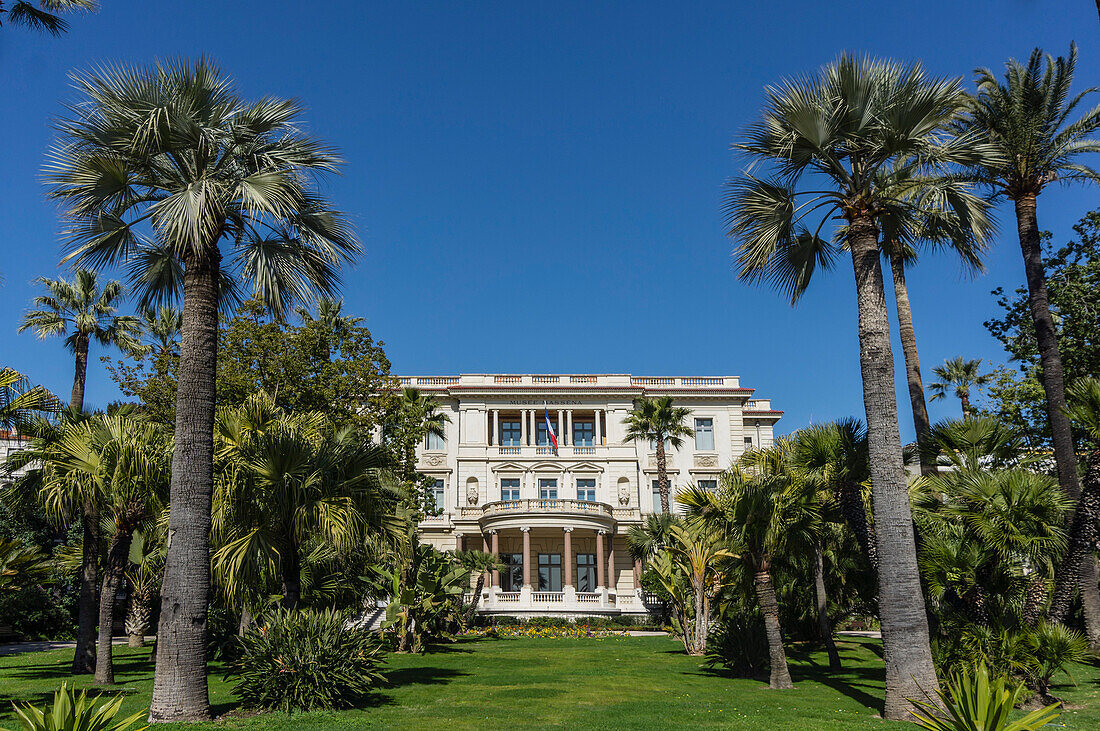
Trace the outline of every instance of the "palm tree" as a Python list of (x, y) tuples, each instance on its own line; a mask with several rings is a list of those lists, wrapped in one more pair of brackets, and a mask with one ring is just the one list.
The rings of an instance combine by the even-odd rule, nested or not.
[(773, 560), (790, 545), (813, 542), (814, 526), (822, 523), (818, 507), (799, 490), (788, 461), (790, 446), (781, 444), (769, 450), (759, 450), (745, 467), (753, 468), (752, 475), (736, 466), (722, 475), (719, 489), (715, 494), (692, 485), (677, 498), (689, 508), (689, 514), (718, 527), (732, 542), (746, 570), (752, 574), (756, 598), (763, 617), (768, 642), (771, 671), (770, 686), (776, 689), (793, 689), (786, 659), (772, 570)]
[[(1003, 83), (988, 69), (977, 69), (977, 94), (971, 98), (963, 129), (999, 149), (999, 156), (976, 168), (979, 178), (996, 192), (1013, 202), (1040, 362), (1039, 376), (1044, 388), (1059, 483), (1068, 496), (1076, 500), (1080, 492), (1073, 435), (1066, 409), (1065, 383), (1055, 324), (1050, 311), (1037, 215), (1037, 198), (1051, 182), (1100, 181), (1100, 174), (1080, 161), (1083, 154), (1100, 152), (1100, 141), (1090, 136), (1100, 128), (1100, 106), (1094, 107), (1071, 122), (1070, 117), (1093, 88), (1070, 95), (1077, 59), (1077, 47), (1071, 43), (1069, 56), (1055, 59), (1036, 48), (1025, 65), (1014, 59), (1008, 61)], [(1091, 643), (1100, 643), (1100, 590), (1097, 586), (1096, 557), (1089, 553), (1082, 564), (1064, 560), (1059, 569), (1059, 584), (1079, 583)]]
[(473, 594), (472, 599), (464, 617), (464, 621), (468, 626), (475, 616), (484, 586), (486, 572), (493, 570), (504, 570), (505, 566), (495, 554), (474, 550), (459, 551), (456, 556), (461, 565), (472, 573), (476, 573), (477, 579)]
[(113, 67), (74, 76), (82, 100), (70, 107), (46, 172), (53, 197), (65, 202), (71, 251), (66, 258), (95, 267), (125, 263), (142, 293), (140, 305), (150, 306), (182, 295), (182, 329), (171, 489), (170, 544), (166, 559), (155, 678), (149, 719), (156, 721), (200, 720), (210, 716), (206, 677), (205, 638), (210, 577), (209, 558), (210, 507), (213, 489), (213, 437), (219, 301), (227, 306), (239, 298), (238, 282), (246, 282), (278, 318), (292, 305), (335, 290), (340, 266), (360, 251), (345, 218), (310, 186), (316, 176), (337, 171), (340, 161), (336, 154), (301, 131), (299, 104), (269, 97), (252, 103), (240, 98), (229, 79), (205, 59), (194, 63), (158, 64), (155, 68)]
[(182, 314), (179, 310), (168, 305), (162, 305), (156, 308), (145, 307), (141, 315), (146, 333), (155, 339), (158, 355), (162, 355), (173, 350), (182, 331)]
[(31, 421), (35, 415), (45, 412), (56, 412), (61, 408), (58, 400), (47, 390), (41, 386), (30, 387), (26, 377), (13, 369), (0, 367), (0, 428), (7, 430), (18, 430)]
[(636, 400), (624, 423), (626, 427), (623, 442), (650, 441), (655, 444), (659, 492), (662, 513), (670, 513), (670, 494), (667, 465), (666, 443), (677, 450), (682, 446), (684, 437), (690, 436), (695, 433), (684, 422), (690, 413), (689, 409), (675, 406), (671, 396), (664, 396), (656, 398), (644, 397)]
[(71, 484), (85, 483), (84, 491), (103, 495), (102, 514), (111, 527), (99, 599), (99, 631), (95, 673), (95, 683), (114, 684), (112, 631), (116, 599), (122, 578), (129, 564), (130, 550), (134, 532), (143, 526), (148, 527), (163, 508), (169, 479), (168, 467), (171, 450), (170, 442), (157, 427), (125, 412), (104, 416), (65, 429), (59, 441), (56, 457), (56, 478), (46, 484), (43, 499), (50, 511), (61, 516), (68, 512), (72, 491)]
[[(78, 519), (82, 528), (76, 645), (71, 669), (74, 674), (94, 673), (96, 662), (96, 621), (98, 602), (99, 557), (101, 532), (100, 517), (103, 495), (98, 483), (64, 478), (58, 470), (62, 459), (61, 442), (68, 431), (81, 428), (92, 416), (70, 408), (62, 412), (57, 422), (40, 417), (23, 425), (23, 432), (31, 438), (28, 447), (6, 458), (6, 470), (26, 469), (25, 473), (10, 486), (8, 499), (24, 502), (38, 501), (48, 492), (54, 495), (55, 505), (62, 504), (65, 510), (54, 510), (49, 517), (65, 527)], [(57, 496), (63, 491), (66, 499), (61, 503), (57, 502)]]
[(70, 407), (79, 410), (83, 409), (89, 345), (92, 338), (104, 346), (116, 346), (125, 353), (140, 354), (141, 321), (137, 317), (116, 315), (117, 301), (124, 296), (124, 288), (119, 281), (110, 281), (99, 291), (97, 273), (87, 269), (77, 269), (73, 280), (38, 278), (36, 282), (48, 289), (48, 294), (37, 296), (33, 303), (40, 308), (26, 313), (18, 331), (33, 329), (38, 337), (66, 336), (65, 344), (75, 355), (75, 371)]
[[(898, 321), (898, 331), (906, 368), (906, 376), (922, 474), (932, 474), (935, 470), (934, 461), (930, 458), (931, 434), (905, 270), (916, 263), (919, 244), (926, 243), (935, 249), (951, 248), (958, 254), (968, 272), (980, 272), (985, 269), (981, 257), (985, 250), (992, 225), (989, 221), (962, 222), (944, 200), (936, 198), (934, 185), (927, 199), (918, 201), (918, 210), (887, 210), (880, 218), (883, 252), (889, 263), (892, 275)], [(899, 195), (922, 196), (926, 192), (917, 181), (903, 181)]]
[(159, 530), (145, 530), (136, 532), (131, 547), (130, 566), (125, 575), (129, 590), (129, 601), (125, 622), (129, 647), (143, 647), (151, 624), (153, 608), (153, 604), (160, 590), (165, 550), (164, 537)]
[(4, 3), (0, 1), (0, 15), (7, 13), (9, 23), (46, 32), (54, 36), (59, 36), (68, 30), (68, 24), (59, 14), (63, 12), (90, 12), (99, 9), (96, 0), (38, 0), (37, 5), (27, 0), (13, 0), (10, 9), (5, 9)]
[(396, 414), (387, 428), (387, 435), (393, 442), (401, 463), (403, 476), (410, 480), (415, 473), (416, 457), (415, 452), (417, 447), (428, 434), (443, 438), (445, 434), (445, 425), (451, 422), (450, 416), (440, 410), (434, 395), (423, 393), (418, 388), (404, 387), (402, 391)]
[(863, 487), (870, 478), (866, 429), (859, 420), (852, 418), (807, 427), (799, 430), (793, 438), (791, 459), (797, 469), (809, 479), (830, 486), (844, 520), (852, 532), (873, 572), (878, 573), (878, 553), (873, 532), (870, 525)]
[[(941, 175), (955, 166), (977, 164), (986, 150), (971, 139), (947, 135), (946, 128), (963, 108), (964, 96), (959, 80), (930, 79), (920, 66), (843, 56), (816, 74), (769, 88), (762, 119), (750, 127), (746, 141), (734, 146), (747, 156), (750, 172), (731, 182), (726, 204), (730, 236), (736, 240), (741, 279), (771, 283), (796, 301), (809, 284), (816, 267), (831, 268), (840, 252), (834, 245), (821, 243), (819, 233), (834, 214), (844, 220), (846, 245), (855, 273), (861, 365), (867, 425), (879, 574), (880, 617), (887, 661), (886, 718), (906, 719), (912, 698), (938, 686), (931, 655), (926, 614), (921, 594), (896, 406), (889, 321), (880, 262), (879, 218), (884, 210), (915, 210), (930, 192), (948, 201), (961, 222), (977, 227), (989, 205), (956, 176)], [(894, 181), (919, 180), (926, 193), (917, 197), (902, 197)]]
[[(1067, 416), (1076, 424), (1088, 441), (1088, 448), (1085, 454), (1085, 468), (1081, 493), (1073, 513), (1067, 550), (1062, 560), (1063, 570), (1067, 566), (1080, 566), (1093, 552), (1100, 533), (1097, 528), (1097, 522), (1100, 518), (1100, 379), (1090, 377), (1080, 379), (1070, 387)], [(1079, 574), (1069, 569), (1058, 573), (1048, 617), (1057, 622), (1063, 621), (1068, 613), (1077, 582), (1065, 579)], [(1090, 644), (1096, 647), (1096, 640), (1090, 630), (1089, 635)]]
[(971, 389), (979, 389), (990, 383), (991, 375), (980, 373), (982, 359), (972, 360), (964, 360), (961, 356), (946, 360), (944, 365), (933, 368), (933, 372), (939, 380), (929, 385), (933, 393), (931, 400), (935, 401), (945, 398), (950, 390), (959, 399), (964, 419), (970, 418), (973, 412), (970, 399)]
[(316, 322), (320, 324), (330, 336), (330, 340), (325, 344), (325, 360), (331, 360), (331, 343), (335, 342), (338, 348), (354, 327), (358, 326), (362, 322), (362, 318), (346, 316), (342, 314), (343, 299), (335, 299), (326, 296), (319, 299), (317, 306), (317, 317), (313, 316), (308, 309), (301, 307), (297, 308), (297, 313), (304, 324)]
[(216, 425), (219, 478), (214, 499), (214, 531), (217, 543), (212, 562), (220, 584), (235, 608), (250, 609), (245, 592), (259, 584), (265, 572), (280, 576), (284, 604), (292, 610), (300, 603), (303, 547), (311, 540), (320, 540), (338, 552), (347, 553), (363, 542), (367, 528), (382, 528), (392, 498), (384, 492), (379, 471), (388, 465), (388, 455), (383, 448), (363, 442), (352, 429), (335, 429), (320, 412), (287, 415), (262, 393), (249, 398), (240, 408), (221, 411)]

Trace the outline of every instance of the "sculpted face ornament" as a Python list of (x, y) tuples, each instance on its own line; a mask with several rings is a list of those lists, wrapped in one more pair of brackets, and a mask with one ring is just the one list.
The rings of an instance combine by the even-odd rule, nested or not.
[(477, 505), (479, 498), (478, 484), (472, 481), (467, 483), (467, 490), (466, 499), (468, 504), (472, 506)]
[(630, 501), (630, 486), (628, 482), (620, 482), (618, 486), (618, 501), (620, 505), (627, 506)]

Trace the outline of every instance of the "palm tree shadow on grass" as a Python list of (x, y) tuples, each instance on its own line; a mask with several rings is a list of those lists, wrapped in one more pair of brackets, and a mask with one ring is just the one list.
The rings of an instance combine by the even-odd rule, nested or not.
[(466, 672), (447, 668), (427, 667), (413, 667), (391, 670), (384, 673), (388, 687), (393, 687), (413, 684), (428, 685), (440, 685), (447, 684), (460, 677), (469, 676)]

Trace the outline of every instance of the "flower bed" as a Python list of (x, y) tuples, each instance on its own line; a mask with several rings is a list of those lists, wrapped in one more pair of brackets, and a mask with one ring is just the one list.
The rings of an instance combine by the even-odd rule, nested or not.
[(509, 625), (469, 629), (460, 633), (460, 637), (540, 638), (549, 639), (574, 638), (603, 638), (611, 636), (626, 636), (626, 630), (595, 627), (579, 624), (564, 626)]

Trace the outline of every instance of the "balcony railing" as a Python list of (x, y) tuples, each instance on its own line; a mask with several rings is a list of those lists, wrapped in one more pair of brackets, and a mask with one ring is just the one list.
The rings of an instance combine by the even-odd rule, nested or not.
[(481, 516), (488, 516), (518, 513), (542, 512), (547, 513), (569, 513), (607, 517), (613, 517), (613, 508), (605, 503), (567, 499), (539, 499), (504, 500), (488, 503), (481, 508)]

